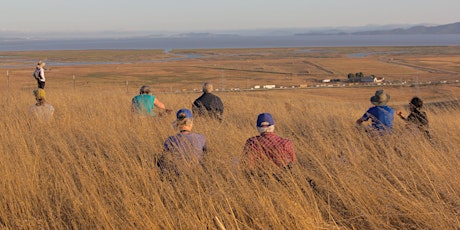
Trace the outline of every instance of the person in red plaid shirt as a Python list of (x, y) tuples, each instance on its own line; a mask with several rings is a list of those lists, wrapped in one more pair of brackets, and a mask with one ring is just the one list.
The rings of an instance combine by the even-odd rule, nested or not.
[(267, 163), (273, 163), (282, 168), (290, 168), (295, 161), (296, 163), (296, 157), (292, 142), (289, 139), (283, 138), (274, 133), (274, 121), (272, 115), (268, 113), (260, 113), (258, 116), (256, 125), (260, 135), (247, 139), (243, 152), (243, 163), (247, 165), (251, 168), (263, 166)]

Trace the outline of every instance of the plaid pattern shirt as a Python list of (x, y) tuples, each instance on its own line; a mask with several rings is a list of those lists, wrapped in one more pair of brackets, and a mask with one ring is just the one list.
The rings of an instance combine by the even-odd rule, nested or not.
[(280, 167), (285, 167), (292, 163), (296, 162), (296, 157), (292, 142), (288, 139), (280, 137), (274, 133), (270, 132), (265, 132), (258, 136), (252, 137), (247, 140), (243, 152), (243, 157), (245, 162), (251, 167), (253, 167), (257, 164), (267, 160), (271, 161)]

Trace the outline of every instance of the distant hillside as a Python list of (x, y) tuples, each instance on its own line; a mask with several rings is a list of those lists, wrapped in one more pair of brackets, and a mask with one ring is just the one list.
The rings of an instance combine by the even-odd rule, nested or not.
[(368, 35), (389, 34), (460, 34), (460, 22), (455, 23), (436, 26), (416, 26), (405, 29), (380, 30), (376, 31), (369, 31), (357, 32), (351, 34), (360, 35)]
[(407, 28), (398, 28), (386, 30), (373, 30), (354, 32), (339, 31), (335, 31), (331, 32), (332, 31), (324, 32), (326, 31), (316, 32), (312, 33), (312, 32), (297, 34), (295, 35), (398, 35), (421, 34), (460, 34), (460, 22), (455, 23), (436, 26), (415, 26)]

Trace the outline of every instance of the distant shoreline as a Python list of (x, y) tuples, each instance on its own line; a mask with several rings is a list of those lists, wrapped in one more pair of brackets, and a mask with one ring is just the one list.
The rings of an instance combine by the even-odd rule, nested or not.
[(109, 49), (155, 49), (166, 50), (189, 49), (218, 49), (241, 48), (279, 48), (302, 47), (359, 47), (382, 46), (460, 46), (460, 34), (443, 34), (441, 35), (322, 35), (300, 36), (251, 36), (197, 37), (150, 38), (134, 38), (112, 39), (56, 39), (52, 40), (0, 39), (0, 51), (22, 51), (45, 50), (86, 50)]

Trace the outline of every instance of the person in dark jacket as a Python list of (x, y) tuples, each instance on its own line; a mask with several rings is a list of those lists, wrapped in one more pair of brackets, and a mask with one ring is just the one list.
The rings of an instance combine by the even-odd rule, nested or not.
[(397, 114), (400, 118), (406, 121), (407, 123), (408, 128), (412, 129), (413, 131), (412, 127), (414, 127), (418, 128), (418, 130), (429, 138), (431, 138), (431, 136), (429, 130), (429, 124), (427, 115), (425, 111), (422, 111), (423, 103), (423, 101), (418, 97), (413, 97), (410, 102), (409, 105), (410, 113), (407, 118), (403, 116), (401, 111), (398, 111)]
[(194, 116), (207, 117), (215, 118), (222, 122), (224, 110), (224, 106), (220, 98), (212, 93), (213, 91), (213, 84), (205, 82), (202, 88), (203, 94), (193, 102), (192, 109)]

